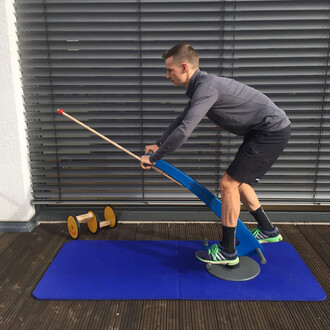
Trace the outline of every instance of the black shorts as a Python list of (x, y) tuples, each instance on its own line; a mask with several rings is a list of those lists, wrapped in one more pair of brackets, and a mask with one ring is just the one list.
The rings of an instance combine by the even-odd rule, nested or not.
[(244, 137), (244, 140), (237, 153), (234, 160), (227, 169), (227, 173), (236, 180), (242, 183), (246, 183), (250, 185), (254, 185), (258, 183), (262, 176), (271, 168), (286, 146), (289, 140), (291, 133), (290, 124), (287, 128), (273, 132), (254, 132)]

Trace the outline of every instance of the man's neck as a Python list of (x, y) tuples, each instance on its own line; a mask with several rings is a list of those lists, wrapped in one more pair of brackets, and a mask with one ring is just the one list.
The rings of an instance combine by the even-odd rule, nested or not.
[(189, 83), (191, 78), (198, 69), (197, 67), (197, 69), (189, 70), (188, 73), (188, 78), (184, 85), (186, 90), (187, 88), (188, 90)]

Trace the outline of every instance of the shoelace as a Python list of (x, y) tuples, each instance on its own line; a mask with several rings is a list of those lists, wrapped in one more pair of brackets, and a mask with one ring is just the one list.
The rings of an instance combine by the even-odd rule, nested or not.
[(218, 245), (217, 244), (213, 244), (208, 250), (208, 254), (211, 254), (214, 261), (215, 259), (216, 261), (216, 257), (219, 251), (220, 250)]

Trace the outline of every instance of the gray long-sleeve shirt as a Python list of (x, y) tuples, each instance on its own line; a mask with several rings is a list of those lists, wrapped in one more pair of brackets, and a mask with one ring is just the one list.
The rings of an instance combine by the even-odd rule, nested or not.
[(188, 88), (186, 94), (190, 100), (184, 110), (166, 130), (160, 139), (155, 142), (161, 147), (150, 158), (150, 162), (155, 162), (163, 157), (179, 148), (188, 138), (201, 120), (206, 116), (219, 126), (234, 134), (243, 136), (254, 131), (277, 131), (285, 128), (291, 123), (284, 111), (279, 108), (266, 96), (257, 90), (244, 84), (228, 78), (218, 77), (199, 70), (197, 70), (190, 79)]

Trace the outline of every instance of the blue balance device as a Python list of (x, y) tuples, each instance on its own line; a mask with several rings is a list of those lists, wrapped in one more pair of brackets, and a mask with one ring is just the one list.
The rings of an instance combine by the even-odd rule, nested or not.
[[(196, 181), (183, 172), (167, 162), (162, 160), (158, 160), (154, 165), (154, 166), (162, 171), (166, 174), (174, 179), (185, 187), (193, 193), (202, 201), (221, 219), (221, 201), (207, 189)], [(250, 255), (255, 253), (259, 256), (261, 263), (267, 263), (262, 253), (263, 247), (251, 233), (249, 229), (244, 225), (240, 219), (238, 219), (236, 233), (236, 238), (238, 239), (238, 243), (236, 247), (238, 251), (238, 256), (245, 256)]]

